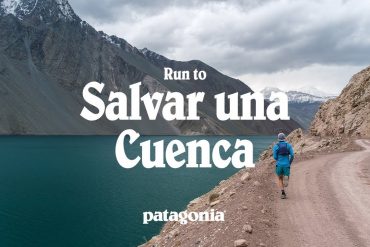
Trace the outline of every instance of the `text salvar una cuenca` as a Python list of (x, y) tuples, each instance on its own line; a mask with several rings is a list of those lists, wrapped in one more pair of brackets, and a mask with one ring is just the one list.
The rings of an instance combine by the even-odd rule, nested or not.
[[(165, 148), (164, 140), (153, 143), (149, 140), (140, 143), (143, 155), (129, 159), (126, 153), (124, 140), (128, 138), (127, 144), (131, 145), (141, 136), (136, 131), (129, 129), (123, 131), (118, 138), (116, 145), (116, 157), (120, 165), (125, 168), (132, 168), (141, 162), (145, 168), (164, 168), (166, 163), (173, 168), (178, 168), (184, 166), (194, 168), (211, 168), (210, 152), (212, 155), (212, 160), (214, 165), (219, 168), (225, 168), (231, 163), (235, 168), (254, 167), (253, 160), (253, 144), (247, 139), (237, 139), (233, 145), (234, 151), (231, 157), (224, 158), (220, 156), (222, 152), (227, 152), (232, 146), (228, 140), (220, 140), (211, 148), (208, 140), (195, 140), (184, 144), (180, 141), (175, 139), (169, 142)], [(155, 120), (161, 108), (161, 115), (166, 121), (179, 120), (199, 120), (198, 111), (198, 104), (202, 104), (205, 92), (195, 92), (185, 96), (178, 92), (154, 93), (141, 96), (140, 91), (141, 82), (130, 85), (130, 103), (126, 94), (122, 92), (110, 92), (107, 104), (100, 96), (104, 88), (104, 83), (90, 82), (83, 88), (83, 99), (92, 106), (91, 110), (84, 106), (81, 116), (87, 120), (92, 121), (99, 120), (104, 114), (109, 121), (126, 120), (141, 120), (140, 109), (143, 105), (149, 120)], [(285, 93), (280, 92), (271, 94), (270, 99), (271, 103), (267, 107), (265, 116), (264, 96), (260, 93), (248, 93), (241, 95), (235, 93), (226, 96), (224, 92), (214, 96), (216, 101), (216, 116), (220, 121), (233, 120), (264, 120), (268, 119), (274, 121), (279, 120), (289, 120), (288, 111), (288, 99)], [(226, 114), (225, 104), (226, 98), (228, 97), (230, 108)], [(197, 163), (197, 150), (201, 151), (201, 163)], [(252, 111), (252, 100), (255, 100), (255, 111)], [(178, 159), (185, 151), (187, 158)], [(155, 158), (151, 160), (151, 150), (154, 150)], [(242, 106), (239, 112), (239, 100), (241, 100)], [(254, 117), (251, 112), (255, 112)]]

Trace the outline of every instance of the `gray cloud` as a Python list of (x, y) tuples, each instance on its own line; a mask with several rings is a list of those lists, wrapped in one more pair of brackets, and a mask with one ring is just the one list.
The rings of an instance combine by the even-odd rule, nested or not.
[(184, 1), (177, 0), (171, 1), (153, 1), (147, 0), (129, 1), (109, 0), (104, 2), (97, 0), (70, 0), (71, 4), (79, 15), (99, 29), (124, 38), (139, 48), (146, 47), (173, 59), (182, 60), (199, 59), (221, 70), (234, 76), (242, 76), (248, 74), (278, 73), (279, 71), (298, 70), (314, 65), (331, 66), (363, 66), (369, 64), (370, 42), (370, 33), (368, 28), (370, 24), (370, 2), (351, 0), (345, 1), (326, 0), (322, 1), (301, 0), (297, 1), (268, 1), (216, 0), (202, 1), (198, 0)]
[(113, 23), (118, 20), (135, 20), (138, 15), (143, 16), (147, 15), (150, 16), (155, 15), (167, 8), (176, 6), (177, 7), (184, 8), (195, 7), (202, 4), (209, 2), (221, 2), (225, 0), (187, 0), (189, 1), (174, 0), (104, 0), (104, 2), (100, 0), (71, 0), (70, 3), (74, 8), (80, 15), (94, 20), (100, 23)]

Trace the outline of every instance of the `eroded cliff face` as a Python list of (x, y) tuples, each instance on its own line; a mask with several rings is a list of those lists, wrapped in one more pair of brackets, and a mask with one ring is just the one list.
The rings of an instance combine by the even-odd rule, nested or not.
[(312, 123), (310, 129), (311, 134), (317, 136), (335, 136), (342, 135), (356, 137), (366, 137), (370, 136), (370, 67), (368, 67), (353, 76), (349, 83), (343, 90), (340, 95), (336, 98), (328, 101), (321, 106)]

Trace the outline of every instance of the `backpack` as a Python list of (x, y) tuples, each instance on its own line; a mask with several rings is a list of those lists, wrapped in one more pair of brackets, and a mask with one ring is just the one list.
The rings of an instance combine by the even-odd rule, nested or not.
[(278, 148), (277, 153), (279, 155), (285, 156), (290, 154), (289, 150), (288, 149), (288, 144), (283, 142), (279, 142), (278, 144)]

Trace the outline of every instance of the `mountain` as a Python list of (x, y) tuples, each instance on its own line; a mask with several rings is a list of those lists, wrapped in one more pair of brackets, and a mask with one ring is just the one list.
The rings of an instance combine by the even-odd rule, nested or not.
[[(266, 87), (260, 92), (263, 93), (265, 99), (269, 99), (271, 92), (284, 92), (287, 94), (289, 102), (300, 103), (306, 103), (323, 102), (327, 101), (327, 100), (335, 97), (334, 95), (330, 95), (316, 89), (315, 88), (311, 88), (311, 93), (308, 93), (306, 89), (306, 91), (300, 91), (299, 89), (295, 90), (284, 91), (279, 89), (280, 88), (272, 87)], [(317, 95), (312, 93), (317, 92)]]
[[(143, 134), (271, 134), (281, 130), (289, 131), (299, 126), (295, 121), (217, 121), (213, 95), (222, 92), (229, 94), (236, 92), (242, 94), (253, 91), (241, 81), (226, 76), (204, 63), (196, 60), (185, 62), (174, 61), (147, 49), (138, 49), (130, 44), (126, 40), (97, 31), (77, 15), (66, 0), (0, 0), (0, 105), (0, 134), (116, 134), (125, 129), (131, 128)], [(103, 97), (107, 100), (108, 92), (115, 91), (129, 92), (129, 85), (142, 81), (141, 93), (174, 91), (186, 94), (196, 91), (206, 91), (206, 99), (199, 109), (200, 121), (177, 121), (167, 122), (160, 116), (154, 121), (148, 120), (146, 113), (142, 111), (143, 121), (119, 121), (111, 122), (104, 118), (94, 122), (90, 122), (80, 117), (80, 113), (85, 104), (82, 98), (82, 88), (90, 81), (105, 82)], [(206, 81), (163, 81), (163, 66), (185, 70), (202, 69), (208, 74)]]
[(344, 136), (370, 137), (370, 67), (368, 67), (353, 76), (346, 87), (342, 91), (340, 95), (336, 98), (328, 101), (322, 105), (316, 115), (314, 120), (311, 125), (310, 130), (313, 135), (320, 136), (335, 136), (346, 135)]
[(289, 115), (299, 123), (304, 129), (308, 129), (313, 118), (322, 103), (333, 97), (326, 94), (314, 88), (311, 88), (311, 92), (316, 92), (320, 95), (314, 95), (299, 91), (295, 90), (287, 91), (280, 90), (279, 88), (273, 87), (265, 87), (261, 92), (266, 100), (268, 100), (272, 92), (284, 92), (287, 94), (289, 102)]
[(306, 86), (304, 87), (299, 88), (295, 91), (297, 91), (308, 94), (313, 95), (324, 98), (332, 98), (338, 95), (336, 94), (332, 94), (324, 92), (314, 87), (310, 86)]

